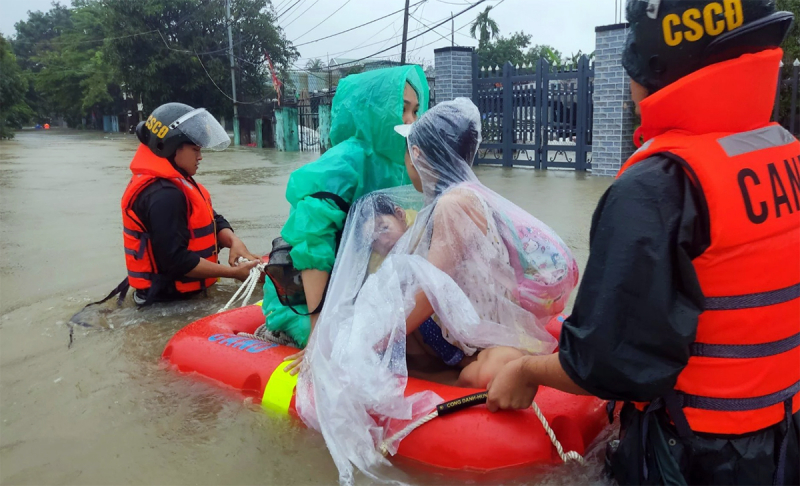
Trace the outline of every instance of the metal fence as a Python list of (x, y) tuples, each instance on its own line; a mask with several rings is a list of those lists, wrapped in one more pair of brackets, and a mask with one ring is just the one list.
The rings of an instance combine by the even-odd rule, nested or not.
[(555, 67), (542, 59), (530, 67), (514, 67), (509, 61), (501, 68), (479, 68), (480, 61), (476, 53), (473, 58), (473, 100), (481, 112), (483, 142), (475, 164), (501, 164), (505, 166), (523, 165), (543, 169), (550, 167), (567, 168), (583, 171), (591, 168), (591, 141), (593, 113), (594, 66), (585, 55), (574, 65)]
[(298, 113), (298, 137), (299, 147), (301, 151), (321, 152), (321, 145), (319, 133), (319, 107), (321, 104), (330, 105), (331, 101), (332, 95), (328, 94), (322, 94), (299, 100), (297, 103)]
[(798, 84), (800, 80), (800, 60), (795, 60), (792, 66), (785, 66), (781, 62), (781, 69), (779, 79), (779, 88), (777, 93), (773, 116), (773, 120), (779, 122), (795, 136), (800, 135), (800, 113), (798, 113), (800, 93), (798, 91)]

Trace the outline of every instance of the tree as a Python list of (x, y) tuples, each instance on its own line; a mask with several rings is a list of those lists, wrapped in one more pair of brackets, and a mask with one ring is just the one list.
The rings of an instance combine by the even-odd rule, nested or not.
[(306, 64), (306, 70), (313, 72), (321, 72), (324, 68), (324, 62), (318, 58), (310, 59)]
[(478, 49), (478, 54), (481, 65), (488, 68), (501, 67), (508, 61), (515, 65), (521, 65), (526, 63), (527, 58), (523, 51), (530, 43), (531, 36), (522, 32), (517, 32), (508, 37), (499, 36), (494, 41), (490, 41), (480, 45)]
[[(164, 102), (177, 101), (204, 107), (217, 114), (232, 115), (227, 29), (224, 2), (201, 0), (104, 0), (107, 30), (116, 38), (106, 41), (104, 53), (121, 81), (138, 100), (140, 96), (148, 112)], [(237, 60), (237, 99), (247, 104), (274, 96), (274, 90), (267, 85), (270, 76), (264, 60), (265, 52), (269, 54), (276, 68), (283, 73), (299, 55), (277, 25), (274, 13), (263, 0), (232, 0), (231, 7), (234, 53)]]
[(470, 28), (470, 34), (473, 38), (477, 38), (475, 34), (480, 33), (479, 42), (479, 46), (486, 44), (492, 39), (496, 38), (499, 34), (500, 31), (497, 23), (488, 16), (492, 8), (491, 6), (487, 6), (485, 10), (477, 15)]
[(43, 66), (35, 59), (46, 53), (58, 49), (60, 44), (51, 42), (59, 36), (73, 28), (70, 9), (54, 1), (51, 11), (45, 12), (28, 12), (28, 19), (15, 24), (16, 32), (12, 44), (18, 63), (25, 73), (27, 79), (26, 94), (26, 102), (35, 113), (35, 117), (38, 121), (42, 121), (53, 111), (50, 103), (36, 90), (35, 81)]
[(35, 82), (36, 91), (48, 102), (46, 106), (51, 114), (61, 116), (72, 126), (80, 124), (82, 117), (95, 109), (97, 113), (110, 112), (117, 112), (121, 110), (120, 89), (112, 67), (106, 61), (103, 49), (105, 31), (102, 24), (104, 12), (100, 3), (86, 1), (75, 1), (70, 12), (71, 27), (60, 34), (48, 49), (42, 50), (31, 58), (39, 68)]
[[(569, 59), (565, 59), (561, 52), (551, 46), (545, 45), (535, 45), (529, 48), (531, 35), (521, 32), (517, 32), (508, 37), (499, 36), (494, 40), (482, 45), (477, 49), (481, 66), (491, 69), (503, 66), (507, 61), (514, 65), (531, 65), (534, 69), (539, 59), (543, 58), (552, 66), (561, 66), (572, 61)], [(580, 52), (572, 58), (578, 58), (583, 54)]]
[(224, 2), (199, 0), (73, 0), (70, 10), (55, 2), (49, 13), (30, 12), (27, 20), (16, 24), (17, 31), (14, 47), (19, 63), (29, 75), (28, 100), (41, 117), (52, 114), (64, 116), (70, 124), (75, 124), (90, 113), (118, 113), (132, 108), (124, 99), (128, 95), (143, 102), (147, 112), (170, 100), (207, 108), (216, 114), (231, 116), (230, 85), (231, 74), (227, 33), (228, 21), (232, 24), (237, 92), (242, 109), (273, 96), (274, 92), (268, 81), (271, 77), (265, 62), (265, 53), (269, 54), (279, 72), (284, 73), (298, 54), (276, 23), (274, 14), (263, 0), (232, 0), (231, 19), (226, 21)]
[(25, 101), (25, 95), (27, 88), (27, 81), (20, 68), (8, 42), (4, 37), (0, 36), (0, 139), (7, 138), (13, 138), (15, 129), (21, 128), (23, 123), (27, 122), (33, 113)]
[(547, 45), (534, 45), (528, 52), (526, 56), (526, 61), (535, 66), (539, 59), (543, 59), (549, 63), (552, 66), (560, 67), (565, 63), (563, 54), (558, 50), (551, 46)]

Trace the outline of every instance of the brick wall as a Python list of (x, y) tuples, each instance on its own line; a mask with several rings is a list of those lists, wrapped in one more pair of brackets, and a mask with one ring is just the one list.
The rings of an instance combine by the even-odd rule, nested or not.
[(595, 75), (594, 84), (594, 115), (592, 149), (592, 171), (593, 175), (615, 176), (622, 164), (635, 150), (632, 139), (636, 117), (629, 89), (630, 78), (626, 75), (621, 62), (627, 28), (627, 24), (596, 27)]
[(472, 63), (473, 47), (446, 47), (435, 50), (435, 71), (436, 75), (435, 86), (436, 91), (435, 98), (437, 103), (453, 100), (458, 97), (472, 98)]

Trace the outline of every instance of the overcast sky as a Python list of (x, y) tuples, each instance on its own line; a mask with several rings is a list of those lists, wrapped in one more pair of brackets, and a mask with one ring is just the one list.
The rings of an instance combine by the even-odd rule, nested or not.
[[(302, 58), (296, 63), (302, 67), (311, 58), (327, 59), (337, 57), (354, 59), (370, 55), (399, 43), (401, 39), (403, 22), (402, 14), (397, 14), (346, 34), (306, 45), (301, 44), (344, 30), (403, 8), (405, 0), (273, 0), (279, 14), (297, 2), (293, 8), (279, 18), (279, 24), (285, 29), (287, 37), (297, 45)], [(491, 16), (498, 24), (502, 36), (521, 30), (531, 35), (533, 44), (549, 44), (566, 54), (579, 51), (590, 52), (594, 50), (595, 26), (614, 23), (616, 0), (488, 0), (455, 19), (455, 45), (476, 46), (477, 41), (469, 37), (469, 24), (486, 5), (494, 5)], [(411, 8), (413, 17), (409, 22), (409, 38), (450, 17), (451, 12), (458, 13), (477, 0), (426, 0)], [(433, 62), (435, 48), (451, 45), (449, 20), (444, 26), (408, 42), (408, 61), (428, 64)], [(27, 17), (28, 10), (48, 10), (52, 0), (0, 0), (0, 32), (6, 36), (14, 34), (14, 23)], [(400, 48), (396, 47), (380, 55), (399, 59)], [(412, 6), (421, 0), (411, 0)]]

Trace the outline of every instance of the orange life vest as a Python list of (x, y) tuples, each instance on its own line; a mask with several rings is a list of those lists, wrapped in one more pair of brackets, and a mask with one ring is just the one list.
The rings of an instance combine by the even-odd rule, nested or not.
[[(133, 174), (121, 201), (125, 255), (129, 284), (135, 289), (149, 289), (159, 272), (152, 253), (152, 246), (147, 229), (133, 211), (133, 204), (143, 190), (158, 179), (170, 180), (186, 197), (188, 212), (187, 217), (190, 236), (188, 250), (213, 263), (217, 262), (218, 247), (213, 209), (210, 196), (206, 189), (201, 185), (179, 173), (167, 159), (156, 156), (144, 145), (140, 145), (130, 165)], [(193, 292), (207, 288), (216, 283), (217, 278), (197, 279), (186, 277), (174, 281), (174, 286), (181, 293)]]
[(779, 48), (707, 67), (652, 95), (641, 103), (643, 145), (621, 169), (620, 176), (631, 166), (659, 153), (680, 163), (705, 200), (707, 225), (710, 229), (710, 247), (692, 262), (705, 298), (689, 360), (675, 386), (678, 404), (691, 430), (704, 433), (740, 435), (772, 426), (800, 408), (800, 142), (779, 125), (769, 123), (775, 98), (781, 52)]

